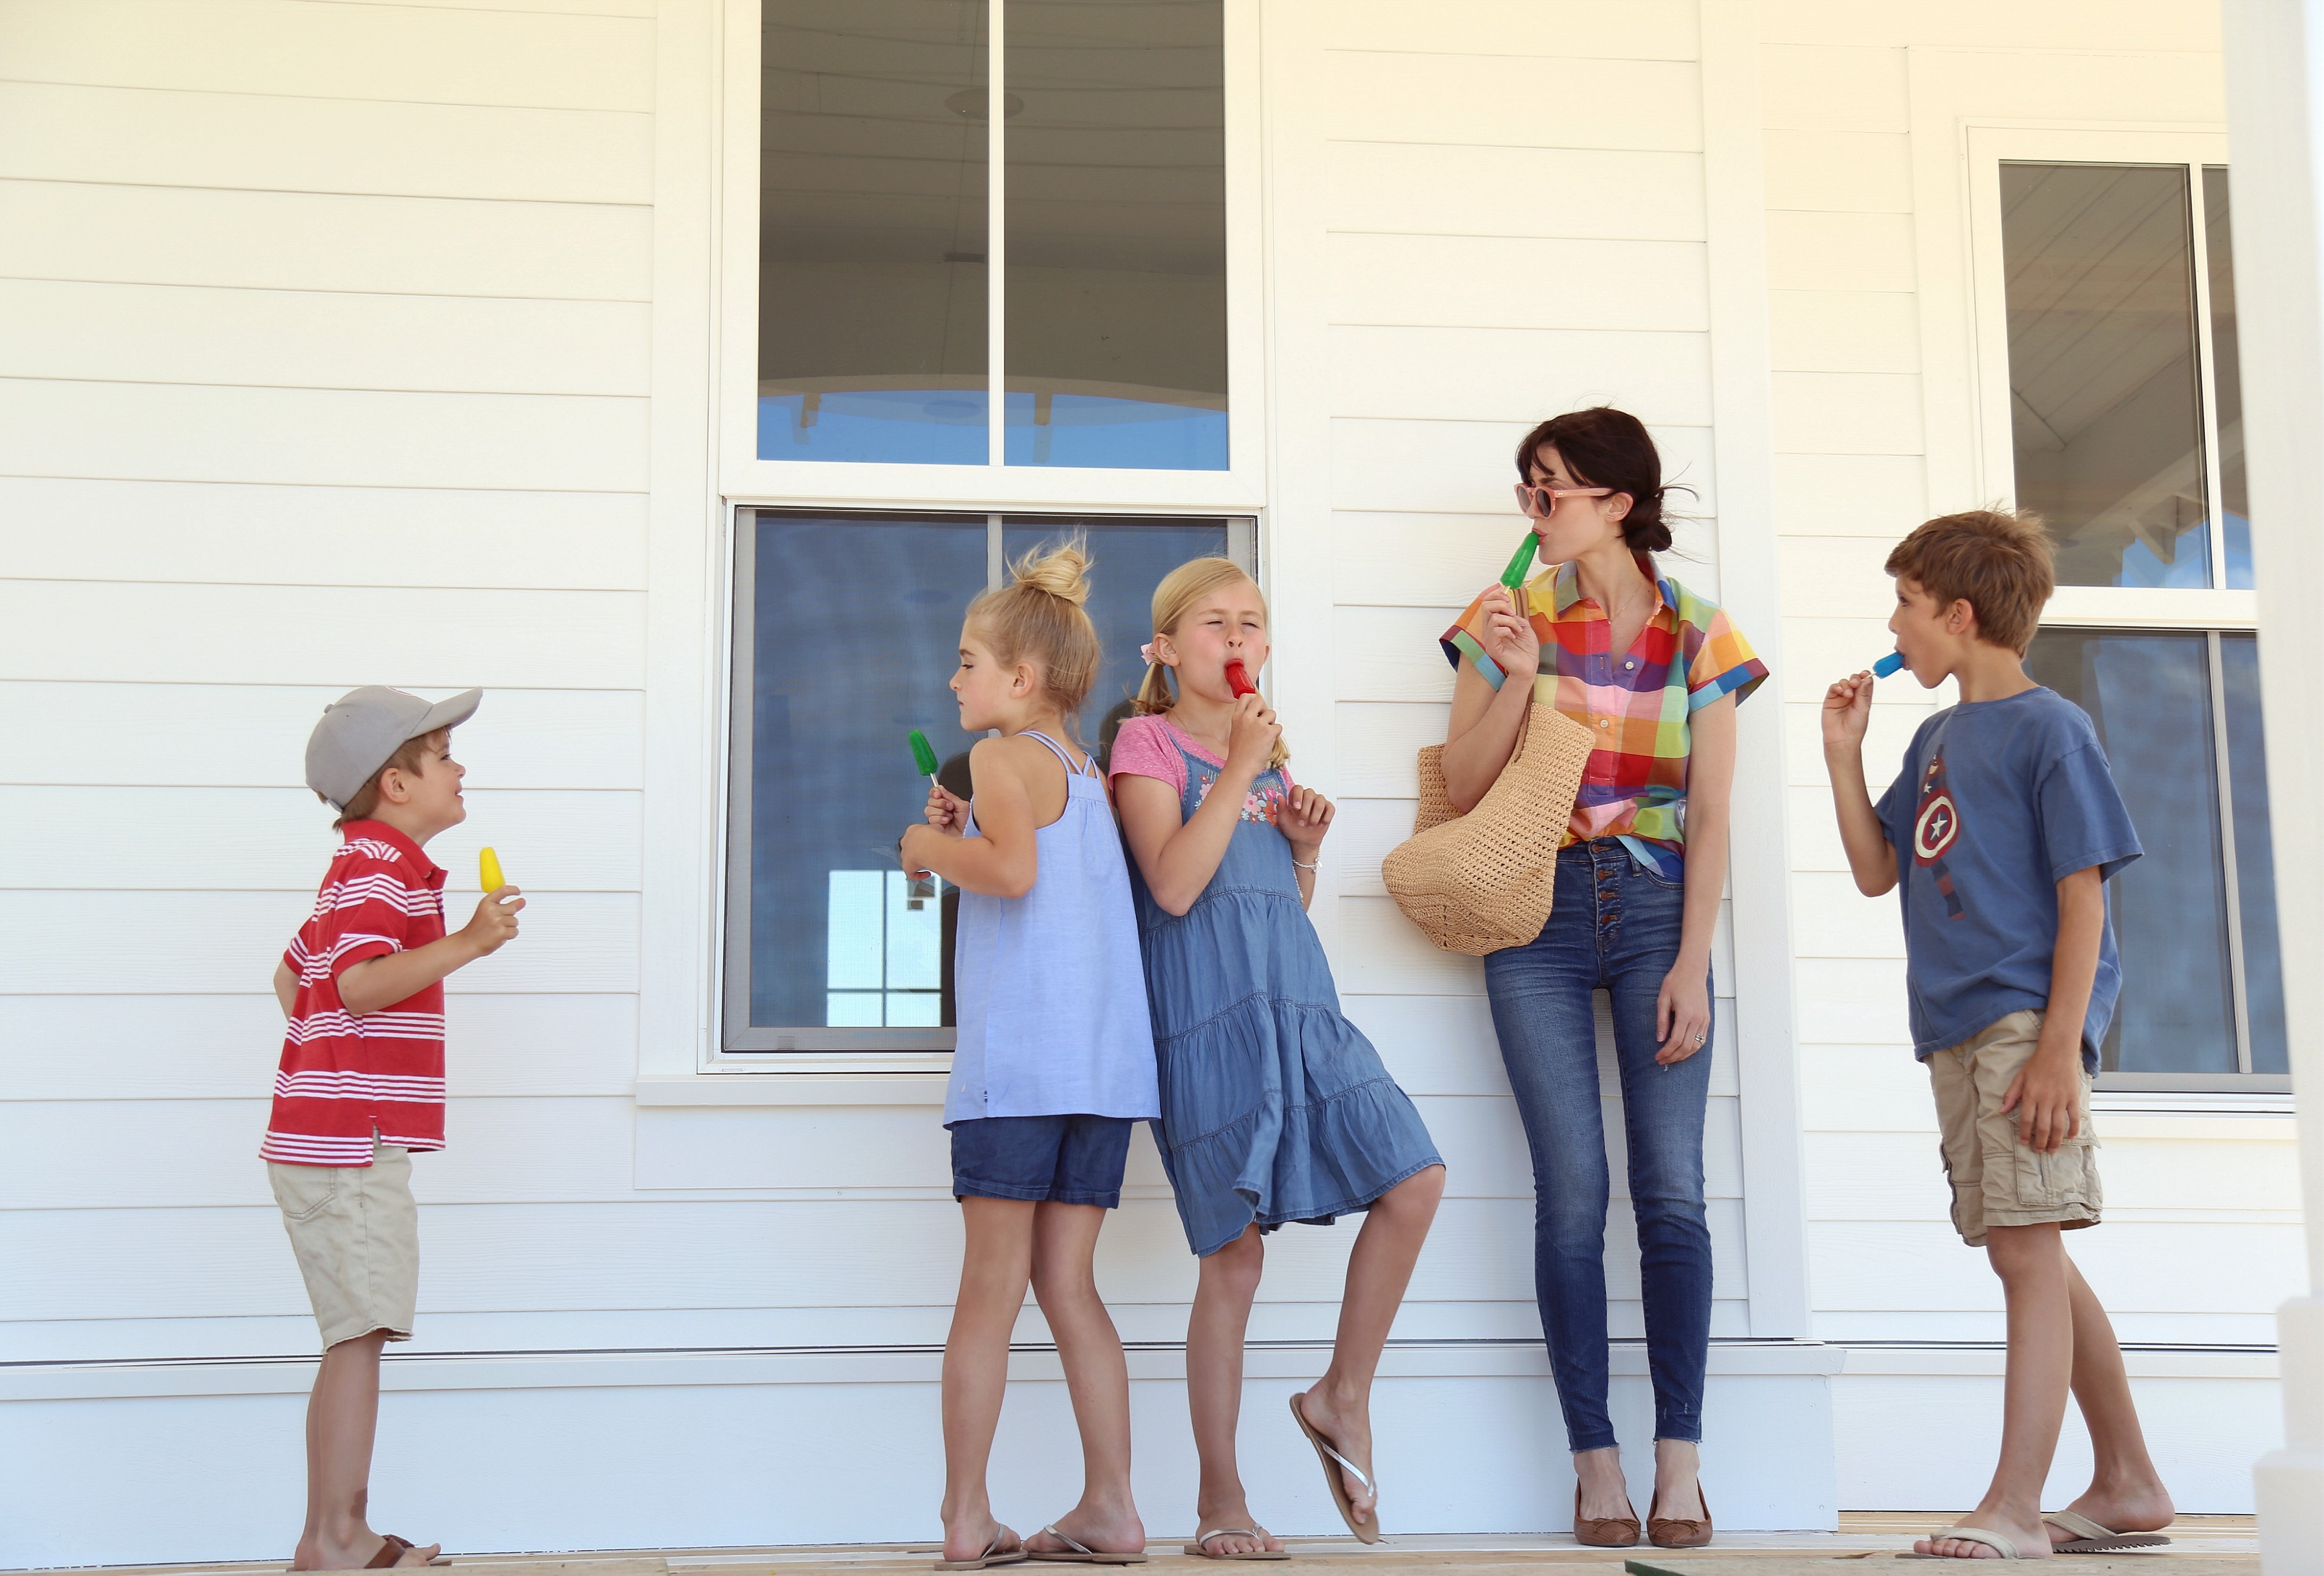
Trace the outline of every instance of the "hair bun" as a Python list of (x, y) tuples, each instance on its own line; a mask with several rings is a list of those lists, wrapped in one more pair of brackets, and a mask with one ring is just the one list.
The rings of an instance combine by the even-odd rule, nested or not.
[(1044, 551), (1036, 548), (1010, 565), (1013, 584), (1058, 597), (1078, 607), (1086, 604), (1091, 591), (1087, 575), (1091, 561), (1079, 537)]

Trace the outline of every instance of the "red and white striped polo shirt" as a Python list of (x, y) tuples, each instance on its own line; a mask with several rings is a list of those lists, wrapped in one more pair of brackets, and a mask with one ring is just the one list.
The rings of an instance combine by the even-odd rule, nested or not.
[(273, 1101), (262, 1156), (270, 1162), (355, 1167), (372, 1164), (374, 1140), (419, 1150), (444, 1147), (444, 990), (440, 981), (389, 1008), (359, 1016), (346, 1011), (338, 993), (338, 976), (357, 963), (427, 945), (445, 935), (441, 892), (447, 875), (408, 836), (379, 821), (348, 822), (310, 917), (293, 939), (283, 959), (299, 982), (276, 1079)]

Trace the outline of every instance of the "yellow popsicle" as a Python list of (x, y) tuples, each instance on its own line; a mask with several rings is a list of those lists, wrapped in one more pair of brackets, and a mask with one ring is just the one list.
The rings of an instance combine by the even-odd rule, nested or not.
[(488, 894), (506, 885), (500, 863), (493, 848), (488, 846), (481, 849), (479, 857), (480, 877), (483, 890)]

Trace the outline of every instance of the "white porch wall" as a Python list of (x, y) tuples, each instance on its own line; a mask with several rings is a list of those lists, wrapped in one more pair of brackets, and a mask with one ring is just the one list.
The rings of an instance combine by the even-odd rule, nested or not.
[[(687, 1000), (706, 961), (691, 887), (698, 654), (656, 645), (646, 596), (702, 600), (706, 430), (684, 393), (709, 255), (669, 223), (708, 178), (707, 0), (375, 5), (261, 0), (17, 0), (0, 31), (0, 1565), (277, 1554), (298, 1517), (297, 1422), (314, 1329), (254, 1153), (280, 1032), (264, 981), (334, 839), (296, 777), (299, 743), (325, 700), (360, 682), (492, 691), (463, 740), (473, 819), (437, 845), (458, 896), (485, 841), (535, 898), (522, 941), (455, 981), (450, 1149), (416, 1167), (427, 1242), (420, 1337), (392, 1363), (374, 1498), (383, 1523), (466, 1550), (924, 1536), (936, 1525), (935, 1372), (959, 1249), (932, 1105), (638, 1107), (636, 1075), (692, 1065), (693, 1045), (641, 1027), (640, 996)], [(1380, 1459), (1394, 1525), (1444, 1530), (1555, 1528), (1566, 1513), (1562, 1442), (1531, 1304), (1529, 1182), (1473, 964), (1434, 954), (1395, 915), (1371, 871), (1410, 820), (1413, 749), (1441, 735), (1450, 678), (1433, 638), (1515, 546), (1508, 451), (1532, 419), (1600, 398), (1639, 411), (1700, 502), (1673, 571), (1720, 594), (1703, 146), (1694, 5), (1268, 0), (1270, 573), (1285, 647), (1278, 677), (1304, 773), (1343, 799), (1321, 923), (1351, 1009), (1417, 1098), (1452, 1166), (1452, 1192), (1383, 1375)], [(1788, 665), (1752, 706), (1789, 705), (1818, 1332), (1831, 1339), (1989, 1339), (1995, 1305), (1932, 1204), (1900, 1009), (1887, 909), (1833, 904), (1809, 708), (1816, 676), (1877, 649), (1877, 621), (1824, 618), (1837, 597), (1883, 596), (1877, 554), (1930, 506), (1914, 408), (1912, 203), (1886, 171), (1904, 123), (1794, 125), (1800, 100), (1870, 106), (1903, 71), (1907, 29), (1831, 50), (1907, 8), (1765, 6), (1769, 38), (1812, 40), (1831, 79), (1801, 92), (1773, 44), (1765, 96)], [(2234, 1276), (2272, 1259), (2271, 1125), (2110, 1122), (2118, 1260), (2089, 1261), (2144, 1340), (2257, 1342), (2280, 1290)], [(1709, 1162), (1719, 1274), (1709, 1450), (1723, 1525), (1804, 1525), (1830, 1510), (1830, 1421), (1817, 1354), (1753, 1347), (1733, 1002), (1723, 999)], [(1137, 1365), (1141, 1501), (1157, 1535), (1190, 1525), (1192, 1470), (1176, 1352), (1193, 1270), (1145, 1138), (1100, 1267)], [(1314, 1533), (1337, 1525), (1280, 1403), (1322, 1361), (1347, 1229), (1277, 1236), (1252, 1365), (1245, 1470), (1272, 1526)], [(1843, 1442), (1914, 1406), (1960, 1442), (1920, 1476), (1842, 1478), (1844, 1506), (1965, 1503), (1994, 1407), (1958, 1407), (1990, 1359), (1857, 1354), (1838, 1391)], [(996, 1489), (1020, 1524), (1069, 1498), (1071, 1436), (1052, 1358), (1030, 1353), (1004, 1424)], [(2187, 1428), (2235, 1477), (2274, 1425), (2272, 1403), (2228, 1416), (2207, 1388)], [(1638, 1332), (1635, 1256), (1620, 1198), (1609, 1230), (1617, 1333)], [(2102, 23), (2209, 49), (2162, 0)], [(1626, 1347), (1615, 1387), (1625, 1438), (1646, 1435), (1646, 1380)], [(2211, 1353), (2184, 1380), (2258, 1391), (2264, 1364)]]
[[(1971, 458), (1966, 238), (1960, 198), (1963, 120), (2223, 125), (2218, 14), (2212, 5), (1865, 5), (1828, 0), (1760, 0), (1780, 547), (1786, 650), (1791, 821), (1815, 1332), (1851, 1350), (1835, 1392), (1842, 1506), (1901, 1509), (1974, 1504), (1999, 1438), (1999, 1284), (1950, 1231), (1926, 1077), (1911, 1057), (1903, 988), (1903, 940), (1894, 900), (1859, 898), (1846, 873), (1821, 763), (1817, 717), (1823, 686), (1885, 651), (1891, 584), (1879, 567), (1892, 544), (1926, 516), (1988, 501)], [(2100, 1100), (2107, 1224), (2069, 1242), (2132, 1351), (2151, 1444), (2182, 1511), (2249, 1511), (2251, 1461), (2280, 1437), (2273, 1355), (2274, 1307), (2300, 1289), (2297, 1151), (2288, 1115), (2112, 1111)], [(1866, 758), (1877, 789), (1934, 699), (1901, 677), (1881, 687)], [(2087, 1440), (2072, 1419), (2052, 1487), (2061, 1502), (2088, 1479)], [(1943, 1446), (1909, 1458), (1880, 1444), (1907, 1433)]]

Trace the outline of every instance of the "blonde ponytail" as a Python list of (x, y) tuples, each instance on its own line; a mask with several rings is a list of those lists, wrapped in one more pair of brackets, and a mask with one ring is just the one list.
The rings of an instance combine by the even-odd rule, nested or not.
[(1077, 714), (1095, 681), (1101, 657), (1100, 641), (1085, 608), (1090, 591), (1087, 576), (1092, 564), (1084, 537), (1077, 535), (1056, 546), (1030, 550), (1010, 565), (1010, 585), (982, 594), (971, 603), (966, 617), (984, 637), (997, 660), (1005, 665), (1029, 659), (1040, 668), (1044, 696), (1061, 714), (1069, 731), (1077, 734)]
[[(1238, 582), (1249, 584), (1259, 598), (1263, 617), (1267, 613), (1266, 597), (1245, 570), (1228, 558), (1211, 557), (1190, 560), (1166, 576), (1154, 593), (1151, 610), (1155, 637), (1172, 636), (1204, 597), (1223, 586)], [(1167, 666), (1151, 659), (1133, 699), (1139, 713), (1157, 715), (1171, 709), (1177, 703)], [(1279, 769), (1290, 759), (1286, 742), (1279, 734), (1268, 763), (1269, 769)]]

